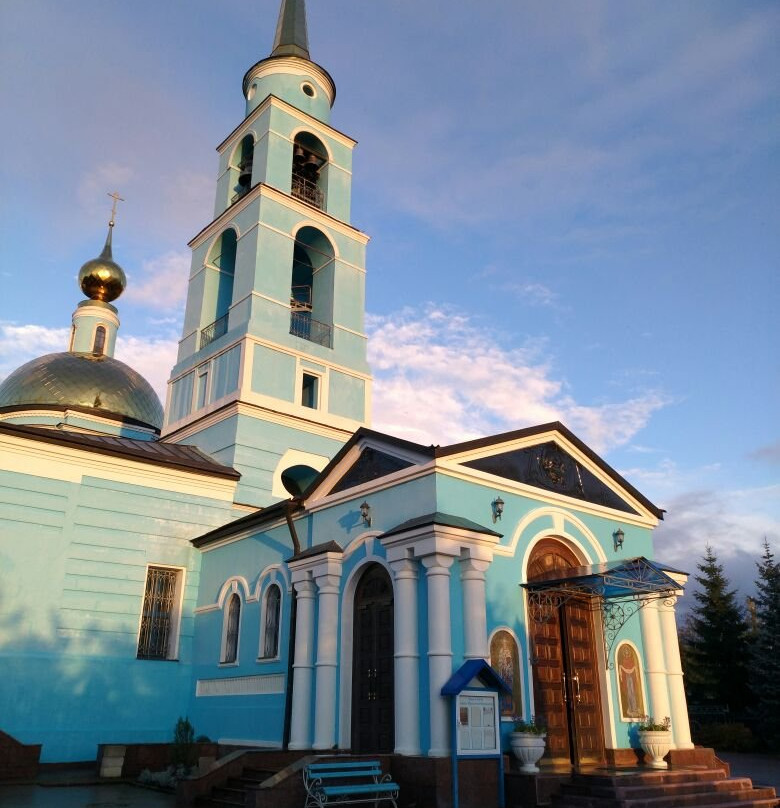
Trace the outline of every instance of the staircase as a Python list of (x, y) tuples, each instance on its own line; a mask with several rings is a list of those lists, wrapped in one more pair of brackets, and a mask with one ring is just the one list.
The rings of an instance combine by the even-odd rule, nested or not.
[(273, 776), (275, 772), (246, 767), (239, 776), (230, 778), (223, 784), (214, 787), (208, 796), (201, 796), (196, 799), (194, 805), (198, 808), (243, 808), (247, 803), (246, 796), (248, 791), (253, 791), (258, 788), (261, 783)]
[(774, 808), (780, 804), (772, 787), (754, 787), (749, 778), (728, 778), (722, 769), (652, 771), (602, 774), (575, 774), (570, 782), (562, 785), (560, 792), (551, 798), (551, 808), (686, 808), (690, 806), (698, 808)]

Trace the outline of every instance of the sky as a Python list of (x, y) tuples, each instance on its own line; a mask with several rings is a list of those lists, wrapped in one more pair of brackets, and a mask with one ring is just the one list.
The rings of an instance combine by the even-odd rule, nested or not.
[[(656, 557), (694, 573), (709, 542), (742, 594), (750, 593), (764, 539), (780, 557), (780, 459), (778, 362), (780, 289), (779, 152), (780, 4), (747, 0), (627, 2), (623, 0), (463, 0), (459, 2), (308, 0), (310, 55), (331, 73), (338, 88), (331, 124), (356, 138), (351, 222), (368, 234), (367, 321), (374, 386), (373, 428), (424, 443), (444, 444), (560, 419), (667, 514), (656, 533)], [(133, 0), (0, 0), (0, 380), (29, 358), (66, 349), (72, 311), (81, 298), (76, 279), (80, 266), (102, 250), (113, 189), (121, 193), (113, 253), (128, 275), (128, 289), (117, 302), (122, 323), (116, 356), (145, 374), (162, 396), (181, 332), (190, 240), (212, 217), (217, 167), (216, 145), (243, 119), (242, 75), (271, 51), (278, 0)]]

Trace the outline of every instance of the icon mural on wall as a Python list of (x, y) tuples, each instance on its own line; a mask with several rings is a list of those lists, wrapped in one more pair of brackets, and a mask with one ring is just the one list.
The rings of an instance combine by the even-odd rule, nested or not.
[(616, 652), (621, 716), (624, 720), (634, 720), (642, 717), (646, 714), (643, 695), (641, 677), (641, 670), (636, 650), (628, 643), (619, 644)]
[(500, 695), (500, 714), (503, 718), (522, 715), (521, 686), (519, 664), (519, 657), (517, 645), (511, 633), (505, 630), (497, 630), (491, 640), (490, 645), (490, 657), (491, 665), (499, 674), (510, 688), (513, 693)]

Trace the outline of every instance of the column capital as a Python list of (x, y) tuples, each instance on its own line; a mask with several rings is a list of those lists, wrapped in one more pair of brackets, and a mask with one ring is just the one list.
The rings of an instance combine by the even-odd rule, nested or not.
[(299, 598), (314, 598), (315, 596), (316, 587), (314, 582), (309, 576), (298, 580), (293, 579), (293, 585), (296, 593)]
[(418, 575), (419, 565), (418, 561), (412, 558), (401, 558), (390, 562), (390, 566), (393, 576), (396, 580), (403, 579), (417, 579)]
[(316, 576), (315, 581), (320, 594), (338, 594), (340, 590), (340, 585), (341, 575), (327, 574), (328, 573)]
[(433, 553), (423, 557), (420, 559), (423, 565), (426, 569), (426, 573), (430, 575), (434, 569), (440, 568), (446, 570), (450, 568), (454, 562), (455, 558), (454, 556), (442, 553)]
[(484, 579), (485, 573), (490, 566), (490, 561), (481, 559), (477, 559), (470, 557), (461, 557), (460, 561), (461, 579), (469, 578)]

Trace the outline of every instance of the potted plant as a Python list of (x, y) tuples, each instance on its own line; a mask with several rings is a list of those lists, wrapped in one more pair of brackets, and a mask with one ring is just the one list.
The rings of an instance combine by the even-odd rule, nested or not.
[(513, 730), (510, 734), (510, 746), (514, 755), (521, 762), (520, 771), (524, 773), (539, 773), (537, 762), (544, 753), (546, 741), (546, 728), (543, 723), (532, 717), (529, 722), (520, 718), (514, 718)]
[(668, 765), (664, 758), (671, 748), (671, 721), (668, 716), (659, 722), (646, 715), (638, 725), (638, 734), (641, 747), (644, 752), (647, 765), (652, 768), (665, 769)]

